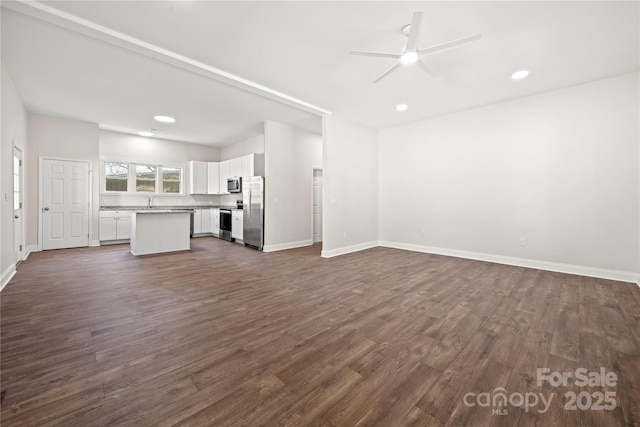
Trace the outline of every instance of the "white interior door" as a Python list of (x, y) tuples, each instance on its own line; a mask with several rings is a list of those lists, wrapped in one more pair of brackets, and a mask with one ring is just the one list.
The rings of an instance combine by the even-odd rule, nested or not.
[(23, 208), (23, 154), (21, 150), (14, 146), (13, 153), (13, 196), (14, 218), (14, 244), (15, 258), (16, 262), (22, 261), (24, 258), (24, 243)]
[(42, 210), (42, 250), (89, 246), (89, 166), (87, 162), (50, 159), (42, 159), (42, 186), (41, 190)]
[(314, 169), (313, 172), (313, 236), (314, 242), (322, 242), (322, 169)]

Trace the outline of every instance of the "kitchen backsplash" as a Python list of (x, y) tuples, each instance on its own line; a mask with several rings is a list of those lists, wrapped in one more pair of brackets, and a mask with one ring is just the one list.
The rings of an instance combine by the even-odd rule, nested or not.
[[(178, 206), (201, 205), (225, 205), (223, 204), (235, 205), (235, 201), (240, 198), (233, 195), (198, 195), (172, 196), (152, 195), (152, 206)], [(147, 206), (148, 202), (148, 195), (100, 195), (100, 206)]]

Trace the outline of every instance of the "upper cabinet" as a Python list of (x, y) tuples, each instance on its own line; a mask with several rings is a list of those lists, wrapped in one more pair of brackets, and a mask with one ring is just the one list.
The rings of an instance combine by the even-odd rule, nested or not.
[(189, 194), (208, 194), (208, 162), (200, 161), (190, 161), (189, 164), (188, 183), (189, 181)]
[(265, 176), (265, 169), (264, 154), (249, 154), (241, 158), (242, 162), (242, 172), (241, 176), (245, 179), (249, 177), (256, 176)]
[(189, 185), (189, 194), (207, 194), (214, 195), (229, 194), (227, 190), (227, 179), (233, 177), (242, 177), (244, 181), (253, 176), (264, 176), (265, 172), (264, 159), (264, 154), (250, 154), (244, 156), (219, 162), (190, 161), (188, 177)]
[(208, 194), (220, 194), (222, 189), (221, 186), (219, 170), (219, 162), (208, 162)]
[(228, 173), (229, 173), (228, 177), (238, 177), (242, 176), (242, 159), (240, 156), (239, 158), (235, 158), (228, 160), (229, 164), (229, 169)]
[(229, 171), (230, 169), (229, 160), (219, 162), (219, 178), (220, 194), (229, 194), (227, 190), (227, 178), (230, 176)]

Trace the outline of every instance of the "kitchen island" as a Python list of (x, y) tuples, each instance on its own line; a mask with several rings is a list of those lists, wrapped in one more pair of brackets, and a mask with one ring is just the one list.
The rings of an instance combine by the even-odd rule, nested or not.
[(177, 210), (157, 209), (134, 210), (131, 217), (131, 235), (130, 239), (131, 253), (136, 256), (141, 255), (188, 250), (190, 250), (190, 219), (192, 210), (186, 209)]

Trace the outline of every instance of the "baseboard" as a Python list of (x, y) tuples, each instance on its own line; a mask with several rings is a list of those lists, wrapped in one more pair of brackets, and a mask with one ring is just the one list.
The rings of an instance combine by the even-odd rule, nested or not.
[(536, 260), (519, 258), (490, 254), (427, 246), (387, 241), (379, 241), (380, 246), (405, 250), (463, 258), (516, 266), (564, 273), (605, 279), (625, 282), (638, 283), (638, 273), (604, 269)]
[(89, 244), (90, 247), (96, 247), (101, 245), (99, 240), (92, 240)]
[(37, 252), (39, 251), (39, 247), (36, 245), (30, 245), (26, 247), (26, 252), (24, 256), (24, 260), (27, 260), (31, 253), (33, 252)]
[(16, 269), (14, 264), (9, 267), (2, 273), (2, 277), (0, 283), (0, 291), (6, 286), (16, 273)]
[(373, 241), (350, 246), (338, 248), (330, 250), (322, 250), (321, 255), (324, 258), (329, 258), (350, 253), (372, 248), (379, 246), (379, 241)]
[(313, 240), (304, 240), (302, 241), (290, 242), (286, 243), (271, 245), (263, 245), (263, 252), (273, 252), (283, 250), (291, 249), (313, 245)]
[(98, 246), (118, 245), (121, 244), (128, 244), (130, 243), (130, 239), (122, 239), (120, 240), (116, 240), (98, 241)]

